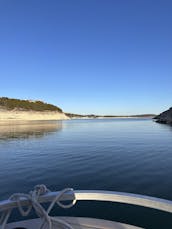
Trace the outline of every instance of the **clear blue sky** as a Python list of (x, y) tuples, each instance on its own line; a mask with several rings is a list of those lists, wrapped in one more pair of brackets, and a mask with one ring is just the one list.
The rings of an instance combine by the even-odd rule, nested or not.
[(166, 0), (45, 0), (0, 0), (0, 96), (12, 97), (26, 99), (38, 99), (58, 105), (66, 112), (105, 114), (125, 114), (158, 113), (172, 106), (172, 0)]

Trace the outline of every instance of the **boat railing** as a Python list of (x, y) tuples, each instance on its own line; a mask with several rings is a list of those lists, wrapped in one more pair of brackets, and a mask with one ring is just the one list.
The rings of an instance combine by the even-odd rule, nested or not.
[[(123, 192), (106, 191), (88, 190), (76, 190), (74, 191), (70, 191), (66, 192), (61, 196), (59, 201), (91, 201), (98, 201), (115, 202), (134, 205), (146, 207), (172, 213), (172, 201), (164, 199), (147, 196), (143, 195), (127, 193)], [(5, 211), (9, 211), (7, 210), (15, 208), (19, 207), (17, 201), (8, 199), (10, 200), (0, 201), (0, 212)], [(46, 194), (39, 196), (39, 200), (38, 198), (39, 203), (43, 203), (52, 202), (56, 196), (57, 196), (61, 193), (59, 192), (47, 192)], [(23, 206), (27, 206), (31, 203), (28, 199), (24, 197), (20, 199), (20, 205)]]

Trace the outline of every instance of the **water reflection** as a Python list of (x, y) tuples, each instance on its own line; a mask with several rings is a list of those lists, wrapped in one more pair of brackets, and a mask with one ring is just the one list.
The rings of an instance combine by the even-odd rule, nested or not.
[(9, 122), (3, 123), (5, 122), (0, 122), (0, 140), (4, 140), (20, 138), (39, 138), (43, 137), (48, 134), (59, 131), (62, 129), (62, 121), (24, 121), (12, 122), (13, 121)]

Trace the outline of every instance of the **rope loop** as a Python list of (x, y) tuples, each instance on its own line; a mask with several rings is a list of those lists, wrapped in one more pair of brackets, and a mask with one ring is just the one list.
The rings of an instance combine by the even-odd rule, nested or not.
[[(74, 194), (74, 190), (71, 188), (68, 188), (64, 189), (57, 194), (57, 195), (51, 203), (47, 210), (48, 215), (54, 206), (55, 204), (56, 202), (60, 207), (65, 209), (70, 208), (74, 206), (76, 202), (76, 199)], [(66, 204), (62, 204), (60, 201), (60, 200), (65, 193), (66, 193), (68, 192), (72, 192), (74, 198), (73, 199), (71, 203), (67, 205)]]
[[(54, 199), (50, 204), (47, 210), (45, 210), (41, 204), (39, 202), (39, 197), (46, 194), (51, 191), (43, 184), (35, 186), (33, 192), (32, 190), (29, 194), (19, 193), (13, 194), (9, 199), (13, 201), (16, 201), (17, 205), (19, 211), (22, 216), (28, 216), (32, 209), (33, 208), (38, 216), (42, 219), (42, 223), (40, 227), (40, 229), (44, 229), (44, 226), (49, 229), (53, 229), (52, 225), (62, 225), (64, 228), (69, 229), (73, 229), (72, 226), (63, 220), (59, 219), (49, 216), (49, 214), (52, 209), (56, 203), (62, 208), (66, 209), (71, 207), (75, 205), (76, 201), (75, 195), (74, 194), (74, 190), (70, 188), (67, 188), (59, 192), (58, 193)], [(2, 217), (1, 215), (0, 221), (1, 229), (5, 229), (6, 224), (11, 213), (12, 209), (8, 209), (10, 210), (3, 212)], [(61, 200), (63, 195), (69, 192), (73, 194), (73, 198), (71, 203), (67, 204), (68, 205), (64, 204), (59, 200)], [(26, 199), (29, 203), (27, 209), (26, 207), (24, 208), (21, 203), (23, 199)]]
[[(74, 195), (74, 190), (71, 188), (67, 188), (63, 190), (62, 190), (59, 195), (59, 198), (58, 196), (56, 203), (57, 201), (57, 203), (60, 207), (65, 209), (73, 207), (76, 203), (76, 199)], [(61, 197), (66, 193), (68, 192), (72, 192), (72, 193), (74, 197), (74, 198), (71, 203), (66, 205), (61, 203), (60, 200)]]
[(37, 196), (43, 195), (51, 191), (43, 184), (40, 185), (36, 185), (34, 188), (34, 191), (39, 195)]
[[(26, 216), (29, 215), (30, 212), (32, 208), (30, 195), (21, 193), (15, 193), (17, 194), (13, 194), (9, 199), (17, 202), (18, 209), (20, 213), (22, 216)], [(27, 208), (26, 209), (26, 210), (22, 207), (21, 202), (22, 198), (25, 198), (30, 202)]]

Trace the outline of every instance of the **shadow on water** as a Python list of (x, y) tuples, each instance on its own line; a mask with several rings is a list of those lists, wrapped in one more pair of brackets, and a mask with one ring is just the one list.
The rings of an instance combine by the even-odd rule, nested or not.
[(35, 138), (40, 138), (52, 133), (55, 132), (62, 130), (62, 121), (18, 121), (10, 121), (12, 122), (0, 123), (0, 140), (20, 139)]
[(172, 124), (169, 124), (156, 122), (157, 126), (158, 125), (162, 128), (167, 129), (172, 131)]

